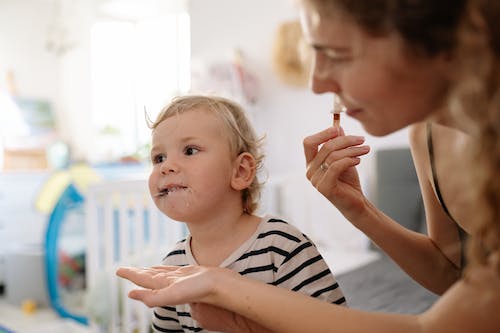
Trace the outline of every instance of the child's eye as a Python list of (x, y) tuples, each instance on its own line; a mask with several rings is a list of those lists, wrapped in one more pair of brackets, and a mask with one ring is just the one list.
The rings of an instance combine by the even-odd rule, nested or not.
[(163, 154), (159, 154), (152, 156), (152, 160), (151, 158), (153, 164), (159, 164), (164, 162), (166, 158), (167, 157)]
[(185, 148), (185, 154), (188, 155), (193, 155), (199, 152), (199, 149), (194, 147), (189, 146)]

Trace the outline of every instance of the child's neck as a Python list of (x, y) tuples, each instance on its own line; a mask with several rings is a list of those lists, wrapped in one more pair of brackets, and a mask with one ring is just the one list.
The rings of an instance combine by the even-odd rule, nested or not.
[(198, 225), (189, 225), (191, 237), (191, 252), (198, 264), (208, 266), (218, 266), (246, 241), (256, 230), (260, 222), (260, 218), (254, 215), (250, 215), (245, 213), (231, 216), (222, 216), (216, 220)]

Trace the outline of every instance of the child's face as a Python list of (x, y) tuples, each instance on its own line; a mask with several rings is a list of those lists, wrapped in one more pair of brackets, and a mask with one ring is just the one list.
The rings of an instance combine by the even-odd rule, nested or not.
[(151, 158), (153, 167), (149, 180), (149, 189), (156, 205), (161, 211), (172, 219), (184, 222), (198, 221), (202, 219), (208, 219), (213, 215), (228, 208), (228, 203), (234, 203), (235, 199), (240, 197), (240, 193), (231, 188), (231, 179), (233, 172), (233, 162), (236, 157), (231, 155), (228, 138), (221, 121), (212, 114), (202, 109), (187, 111), (179, 115), (171, 116), (160, 123), (153, 132)]

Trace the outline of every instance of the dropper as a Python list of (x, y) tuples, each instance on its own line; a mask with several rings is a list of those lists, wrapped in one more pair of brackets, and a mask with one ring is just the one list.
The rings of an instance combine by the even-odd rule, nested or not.
[(333, 110), (331, 111), (333, 114), (333, 126), (339, 128), (340, 128), (340, 113), (345, 111), (346, 107), (342, 104), (338, 95), (334, 95), (333, 102)]

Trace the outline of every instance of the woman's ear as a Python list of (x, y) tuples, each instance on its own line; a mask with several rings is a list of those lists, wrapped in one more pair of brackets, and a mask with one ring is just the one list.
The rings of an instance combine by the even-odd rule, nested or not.
[(233, 175), (231, 182), (231, 186), (236, 190), (243, 190), (249, 187), (253, 181), (255, 177), (256, 173), (256, 164), (253, 155), (247, 152), (243, 152), (236, 158), (234, 166)]
[(434, 58), (435, 66), (436, 71), (440, 72), (446, 78), (451, 81), (457, 80), (457, 74), (460, 75), (456, 68), (457, 68), (456, 59), (454, 55), (451, 51), (443, 51)]

